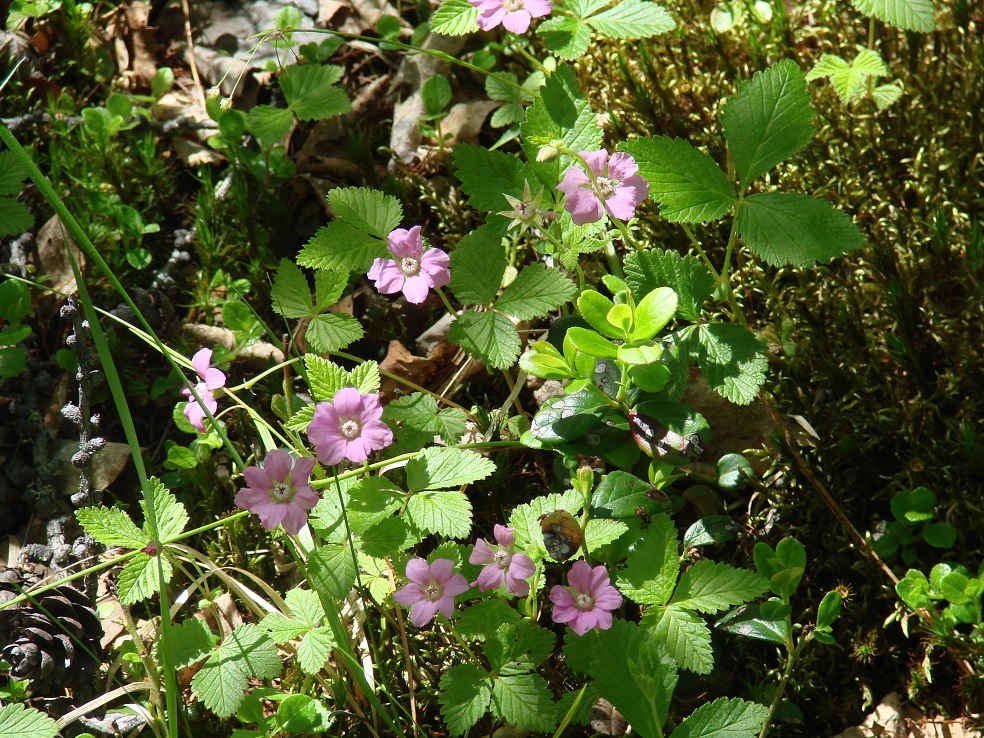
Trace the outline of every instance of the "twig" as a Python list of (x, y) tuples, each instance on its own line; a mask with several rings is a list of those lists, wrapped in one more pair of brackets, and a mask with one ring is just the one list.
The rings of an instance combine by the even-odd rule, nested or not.
[[(141, 131), (153, 131), (166, 134), (189, 130), (210, 130), (217, 129), (217, 124), (213, 121), (200, 121), (191, 116), (183, 114), (171, 119), (160, 121), (147, 119), (141, 116), (132, 116), (128, 121), (138, 123), (130, 130)], [(48, 113), (41, 110), (36, 110), (17, 117), (0, 119), (3, 124), (12, 132), (16, 132), (20, 129), (30, 125), (50, 124), (54, 122), (61, 122), (71, 127), (84, 123), (84, 118), (80, 116), (52, 116)]]
[(195, 48), (191, 24), (191, 15), (188, 0), (182, 0), (182, 7), (184, 15), (184, 27), (186, 39), (188, 46), (188, 58), (190, 70), (200, 99), (199, 102), (204, 110), (206, 106), (206, 97), (197, 66)]

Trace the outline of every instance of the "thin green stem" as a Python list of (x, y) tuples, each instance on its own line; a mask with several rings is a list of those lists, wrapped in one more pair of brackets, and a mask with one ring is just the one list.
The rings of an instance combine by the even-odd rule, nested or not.
[(800, 653), (810, 641), (811, 639), (804, 637), (796, 647), (789, 651), (783, 673), (777, 686), (762, 728), (759, 734), (758, 738), (765, 738), (792, 673), (793, 668)]
[(511, 47), (517, 51), (530, 63), (538, 70), (545, 74), (549, 74), (549, 70), (537, 59), (531, 55), (529, 53), (522, 45), (514, 41)]
[(458, 312), (451, 304), (444, 292), (440, 287), (435, 287), (434, 289), (441, 299), (445, 306), (451, 316), (456, 316)]

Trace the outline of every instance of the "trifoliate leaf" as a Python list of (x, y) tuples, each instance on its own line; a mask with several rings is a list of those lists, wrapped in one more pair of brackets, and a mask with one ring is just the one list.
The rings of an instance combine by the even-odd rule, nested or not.
[(550, 18), (539, 25), (536, 31), (546, 48), (558, 57), (566, 61), (575, 59), (583, 55), (590, 46), (592, 38), (592, 28), (582, 21), (575, 17), (566, 16)]
[(672, 222), (703, 223), (719, 219), (731, 209), (736, 198), (726, 175), (711, 158), (682, 139), (675, 139), (665, 136), (629, 140), (618, 145), (619, 150), (631, 154), (639, 166), (639, 172), (650, 184), (650, 198), (660, 204), (660, 215)]
[(150, 536), (136, 526), (126, 512), (116, 508), (94, 507), (76, 509), (75, 515), (84, 530), (102, 544), (109, 547), (114, 546), (119, 546), (130, 549), (140, 549), (147, 545), (151, 540)]
[(297, 258), (297, 263), (301, 266), (318, 269), (346, 270), (356, 272), (366, 272), (375, 258), (385, 258), (389, 256), (385, 240), (362, 231), (344, 221), (336, 220), (320, 228), (304, 247)]
[(512, 676), (500, 676), (493, 681), (491, 709), (493, 713), (501, 719), (511, 724), (537, 732), (550, 732), (556, 725), (556, 707), (551, 698), (551, 693), (545, 681), (537, 674), (524, 674)]
[(653, 518), (651, 524), (628, 557), (625, 568), (618, 575), (617, 588), (629, 598), (640, 604), (664, 605), (668, 602), (676, 585), (680, 567), (679, 544), (674, 523), (667, 514), (659, 514)]
[(670, 604), (684, 609), (693, 610), (711, 614), (749, 601), (765, 593), (769, 588), (769, 581), (755, 572), (736, 568), (725, 563), (700, 560), (683, 573)]
[(488, 305), (495, 298), (501, 284), (507, 265), (505, 250), (501, 237), (487, 224), (464, 236), (450, 256), (450, 267), (451, 275), (450, 288), (458, 300), (464, 304)]
[(308, 385), (315, 401), (332, 401), (338, 390), (346, 386), (350, 386), (349, 379), (349, 372), (329, 360), (308, 352), (304, 357), (307, 374)]
[(213, 653), (192, 680), (191, 686), (202, 702), (220, 718), (230, 717), (241, 704), (250, 678), (269, 679), (279, 676), (282, 668), (280, 657), (265, 631), (256, 625), (246, 624), (236, 628)]
[(763, 383), (768, 366), (764, 345), (747, 329), (737, 324), (701, 324), (697, 329), (697, 345), (695, 354), (699, 365), (710, 386), (721, 395), (737, 404), (746, 405), (752, 402)]
[(714, 278), (705, 265), (692, 255), (682, 256), (676, 251), (653, 249), (630, 253), (626, 258), (625, 268), (626, 280), (636, 300), (640, 300), (651, 291), (660, 287), (670, 287), (676, 294), (678, 299), (676, 313), (686, 320), (697, 321), (704, 303), (713, 291)]
[(11, 738), (56, 738), (59, 734), (59, 729), (55, 720), (36, 709), (27, 707), (20, 703), (11, 703), (0, 708), (0, 735), (7, 736)]
[(466, 0), (444, 0), (430, 18), (430, 29), (433, 33), (448, 36), (458, 36), (477, 31), (477, 9)]
[(158, 561), (160, 561), (164, 576), (164, 583), (169, 582), (173, 573), (173, 568), (169, 560), (164, 556), (151, 557), (144, 553), (139, 553), (125, 564), (117, 580), (119, 597), (122, 604), (131, 605), (143, 600), (148, 599), (161, 590), (161, 586), (158, 569)]
[(406, 513), (412, 523), (423, 531), (451, 538), (463, 538), (469, 534), (472, 523), (472, 507), (465, 493), (445, 490), (441, 491), (426, 490), (412, 495), (407, 502)]
[(643, 620), (643, 625), (649, 628), (657, 640), (662, 643), (671, 657), (683, 668), (698, 674), (707, 674), (711, 672), (714, 662), (710, 630), (704, 620), (691, 612), (674, 607), (652, 609)]
[(533, 186), (536, 182), (536, 175), (532, 168), (515, 155), (466, 144), (459, 144), (454, 147), (453, 153), (454, 163), (457, 169), (456, 175), (462, 183), (462, 190), (469, 195), (470, 204), (479, 209), (495, 213), (509, 209), (510, 205), (503, 195), (507, 194), (518, 198), (522, 196), (524, 189), (524, 182), (528, 181)]
[(293, 64), (287, 67), (281, 79), (280, 84), (289, 107), (298, 118), (305, 121), (328, 119), (351, 111), (352, 107), (345, 90), (334, 84), (340, 80), (344, 70), (340, 67), (331, 65), (305, 64)]
[[(148, 479), (150, 494), (157, 526), (158, 540), (165, 541), (175, 538), (183, 532), (188, 520), (188, 514), (183, 504), (179, 503), (172, 493), (155, 476)], [(149, 525), (149, 517), (145, 501), (141, 500), (140, 505), (145, 517), (144, 531), (149, 535), (153, 534)]]
[(541, 264), (534, 264), (524, 268), (517, 277), (504, 291), (495, 304), (496, 309), (524, 320), (546, 316), (551, 312), (574, 298), (578, 291), (576, 284), (556, 269), (550, 269)]
[(384, 420), (398, 423), (397, 434), (402, 446), (417, 448), (433, 443), (434, 437), (438, 434), (446, 444), (454, 444), (459, 441), (465, 429), (466, 415), (459, 408), (444, 408), (439, 410), (437, 401), (433, 396), (415, 392), (410, 395), (398, 398), (384, 408)]
[(809, 142), (814, 132), (813, 113), (803, 73), (793, 60), (783, 60), (770, 68), (755, 74), (750, 81), (740, 84), (735, 95), (728, 99), (722, 114), (722, 121), (730, 152), (743, 188), (747, 189), (754, 179), (804, 148)]
[(272, 641), (277, 644), (300, 639), (296, 649), (299, 665), (306, 674), (315, 675), (322, 669), (335, 643), (331, 627), (323, 622), (325, 615), (318, 594), (310, 590), (295, 589), (288, 591), (285, 598), (287, 606), (291, 609), (291, 617), (277, 612), (268, 615), (261, 621), (260, 626), (269, 633)]
[(700, 706), (673, 731), (669, 738), (755, 738), (760, 732), (769, 711), (765, 706), (735, 698), (731, 699), (723, 697)]
[(361, 324), (354, 316), (334, 313), (324, 313), (311, 319), (305, 335), (312, 349), (319, 353), (331, 353), (343, 349), (352, 343), (362, 338), (364, 332)]
[(858, 11), (867, 16), (873, 16), (892, 26), (915, 32), (928, 33), (934, 30), (935, 24), (935, 14), (932, 0), (852, 0), (852, 3)]
[[(272, 307), (275, 312), (287, 318), (301, 318), (313, 315), (310, 286), (302, 271), (290, 259), (282, 259), (275, 275), (271, 292)], [(333, 272), (323, 272), (327, 274), (333, 274)]]
[(448, 340), (466, 351), (492, 368), (503, 369), (511, 367), (517, 361), (521, 348), (521, 342), (516, 329), (511, 320), (501, 313), (494, 311), (478, 312), (466, 311), (457, 318), (448, 331)]
[(864, 237), (848, 215), (828, 202), (805, 195), (790, 193), (771, 192), (754, 194), (744, 200), (736, 214), (736, 226), (740, 236), (756, 256), (776, 266), (786, 263), (796, 266), (811, 266), (819, 262), (825, 262), (866, 246)]
[(610, 9), (585, 19), (584, 21), (600, 33), (612, 38), (623, 39), (636, 39), (649, 38), (673, 30), (677, 24), (671, 15), (662, 7), (648, 0), (623, 0)]
[(441, 714), (448, 730), (452, 736), (464, 735), (486, 712), (492, 695), (489, 675), (474, 665), (465, 663), (454, 666), (440, 679), (440, 694)]
[(408, 462), (406, 468), (408, 489), (412, 492), (429, 489), (437, 489), (457, 487), (486, 478), (495, 471), (495, 463), (478, 453), (467, 449), (431, 447), (423, 451)]

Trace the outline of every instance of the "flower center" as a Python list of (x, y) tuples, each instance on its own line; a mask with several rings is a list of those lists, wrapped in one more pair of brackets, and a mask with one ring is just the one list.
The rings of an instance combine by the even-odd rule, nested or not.
[(598, 176), (597, 181), (599, 190), (605, 199), (612, 197), (616, 194), (616, 188), (620, 181)]
[(345, 438), (350, 441), (359, 436), (361, 428), (358, 422), (352, 418), (344, 422), (340, 427), (340, 431)]
[(502, 8), (509, 12), (513, 12), (525, 9), (524, 8), (525, 0), (503, 0), (502, 4)]
[(501, 549), (494, 554), (493, 561), (499, 568), (504, 569), (508, 568), (511, 559), (511, 555), (507, 550)]
[(418, 274), (420, 270), (420, 264), (419, 260), (413, 257), (404, 257), (400, 263), (400, 270), (407, 276), (414, 276)]
[(589, 611), (593, 609), (594, 605), (594, 601), (591, 595), (584, 593), (579, 593), (575, 599), (575, 604), (576, 608), (582, 611)]
[(271, 490), (271, 495), (272, 499), (278, 502), (285, 502), (290, 500), (293, 496), (291, 486), (285, 482), (277, 482)]
[(424, 594), (425, 598), (431, 601), (435, 601), (439, 599), (443, 596), (443, 587), (432, 580), (428, 586), (424, 590)]
[(209, 392), (207, 386), (205, 382), (198, 382), (195, 387), (195, 391), (198, 395), (200, 397), (204, 398)]

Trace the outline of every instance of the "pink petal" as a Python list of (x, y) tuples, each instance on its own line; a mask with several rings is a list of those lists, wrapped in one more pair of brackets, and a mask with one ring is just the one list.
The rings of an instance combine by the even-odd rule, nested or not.
[(422, 587), (418, 584), (414, 583), (410, 583), (393, 593), (393, 599), (400, 604), (408, 607), (423, 599), (424, 595)]
[(208, 370), (210, 366), (210, 362), (212, 354), (212, 350), (207, 348), (202, 348), (192, 357), (192, 365), (199, 377), (205, 379)]
[(582, 593), (586, 593), (590, 592), (593, 579), (593, 571), (591, 566), (582, 559), (578, 559), (572, 566), (568, 574), (568, 582), (571, 587), (577, 591)]
[(270, 476), (268, 471), (255, 466), (251, 466), (244, 469), (243, 474), (248, 487), (270, 491), (274, 483)]
[(410, 621), (416, 627), (422, 627), (431, 621), (438, 610), (439, 604), (425, 599), (413, 604), (410, 611)]
[(621, 607), (623, 600), (622, 595), (614, 588), (609, 586), (594, 596), (594, 606), (598, 608), (610, 611)]
[(445, 595), (453, 597), (465, 592), (471, 587), (461, 573), (457, 573), (452, 576), (444, 583), (443, 588)]
[(434, 560), (431, 564), (430, 569), (430, 575), (436, 583), (443, 585), (447, 583), (453, 576), (454, 562), (448, 559), (439, 558)]
[(261, 506), (271, 501), (270, 495), (267, 490), (247, 487), (240, 490), (235, 497), (235, 504), (240, 508), (254, 512)]
[(275, 528), (280, 524), (287, 512), (288, 506), (284, 504), (268, 499), (266, 503), (259, 505), (252, 510), (260, 518), (261, 524), (265, 529), (270, 530)]
[(302, 486), (295, 490), (293, 501), (294, 504), (305, 510), (309, 510), (316, 506), (320, 499), (319, 495), (312, 487), (306, 486)]
[(517, 34), (525, 33), (529, 28), (531, 20), (531, 14), (524, 10), (519, 10), (507, 14), (503, 20), (503, 26), (507, 30)]
[(340, 463), (346, 456), (347, 443), (345, 439), (340, 435), (333, 436), (328, 434), (320, 435), (317, 439), (309, 432), (309, 436), (314, 444), (317, 458), (322, 464), (333, 465)]
[(339, 417), (343, 419), (356, 418), (359, 414), (363, 406), (361, 393), (356, 389), (352, 387), (345, 387), (338, 390), (334, 396), (332, 403)]
[(491, 12), (487, 11), (479, 15), (476, 20), (478, 27), (484, 31), (489, 31), (501, 24), (506, 15), (507, 11), (501, 8)]
[(581, 188), (574, 196), (565, 199), (564, 207), (571, 215), (572, 222), (576, 225), (583, 225), (600, 221), (604, 214), (604, 210), (601, 202), (593, 192)]
[(378, 420), (382, 417), (383, 409), (380, 403), (378, 394), (362, 394), (362, 400), (363, 408), (361, 413), (357, 419), (360, 423), (364, 424), (374, 420)]
[(511, 571), (510, 574), (506, 576), (506, 591), (519, 597), (526, 597), (530, 591), (530, 585), (522, 578), (518, 579), (511, 574)]
[(402, 291), (407, 301), (413, 304), (422, 304), (426, 299), (430, 288), (429, 279), (419, 274), (407, 277), (403, 286)]
[(561, 182), (556, 188), (569, 197), (579, 190), (584, 185), (589, 184), (590, 181), (586, 173), (578, 165), (571, 165), (566, 172)]
[(375, 286), (378, 291), (383, 294), (393, 294), (401, 290), (406, 277), (398, 265), (395, 261), (388, 260), (376, 260), (382, 262), (378, 270), (378, 276), (372, 277), (375, 281)]
[(345, 458), (355, 463), (361, 463), (365, 461), (372, 449), (367, 444), (365, 439), (358, 437), (346, 442), (346, 446), (344, 454)]
[(205, 384), (207, 390), (213, 390), (224, 386), (226, 381), (226, 377), (224, 373), (218, 369), (214, 368), (209, 368), (203, 377)]
[(615, 152), (611, 157), (609, 161), (609, 177), (616, 180), (625, 181), (637, 173), (639, 168), (633, 157), (629, 154), (624, 152)]
[(280, 449), (275, 449), (268, 452), (264, 460), (263, 467), (273, 482), (283, 482), (289, 479), (293, 463), (291, 456), (286, 450)]
[(197, 402), (191, 402), (186, 405), (183, 412), (190, 424), (200, 432), (204, 433), (205, 429), (203, 421), (206, 416), (204, 410), (199, 406)]
[(400, 228), (396, 229), (389, 234), (388, 239), (388, 251), (399, 259), (407, 257), (420, 258), (422, 253), (422, 249), (421, 226), (415, 226), (408, 230)]
[(526, 0), (524, 6), (531, 16), (535, 18), (545, 16), (550, 14), (552, 10), (552, 4), (551, 0)]
[(592, 152), (579, 152), (596, 176), (604, 176), (609, 157), (607, 150), (603, 149)]
[(286, 512), (281, 523), (287, 533), (291, 535), (296, 535), (304, 526), (307, 522), (307, 513), (303, 508), (299, 507), (293, 503), (285, 504)]
[[(575, 609), (575, 601), (573, 596), (569, 589), (561, 585), (555, 585), (550, 589), (549, 598), (555, 606), (555, 612), (559, 609), (563, 610), (568, 608)], [(557, 620), (556, 616), (553, 618), (559, 622), (566, 622), (566, 620)]]
[(446, 618), (450, 618), (453, 614), (454, 606), (454, 597), (446, 595), (438, 599), (436, 603), (437, 608)]
[(469, 557), (469, 563), (474, 564), (486, 564), (490, 562), (494, 559), (494, 554), (487, 542), (483, 539), (477, 539), (474, 547)]
[(494, 536), (499, 545), (506, 547), (512, 546), (514, 541), (514, 528), (498, 524), (494, 525)]
[(299, 457), (293, 461), (293, 468), (290, 474), (290, 484), (299, 488), (304, 487), (308, 482), (316, 461), (313, 457)]
[(532, 576), (535, 572), (535, 565), (531, 559), (526, 554), (518, 553), (511, 558), (509, 569), (509, 575), (518, 579), (526, 579)]
[(505, 580), (505, 573), (497, 564), (490, 564), (483, 567), (475, 583), (482, 592), (501, 587)]
[(447, 285), (450, 280), (450, 270), (449, 272), (450, 261), (449, 256), (441, 249), (433, 248), (425, 252), (420, 263), (421, 272), (430, 277), (431, 285), (435, 287), (441, 287)]
[(413, 558), (406, 564), (406, 577), (412, 582), (425, 587), (429, 585), (432, 577), (431, 568), (423, 558)]
[(593, 618), (589, 617), (584, 617), (589, 613), (579, 612), (577, 616), (570, 621), (568, 621), (569, 627), (579, 636), (584, 634), (593, 628), (594, 622)]

